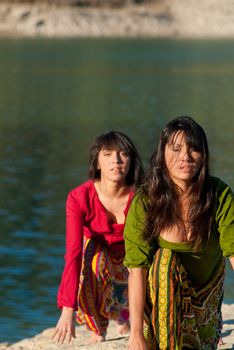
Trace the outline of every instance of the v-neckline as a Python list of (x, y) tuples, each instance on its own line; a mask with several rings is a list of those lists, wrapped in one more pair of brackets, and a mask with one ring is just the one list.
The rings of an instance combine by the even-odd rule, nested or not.
[[(97, 198), (101, 208), (102, 208), (104, 212), (105, 211), (106, 214), (110, 214), (114, 215), (111, 213), (110, 213), (101, 201), (99, 197), (98, 192), (95, 186), (94, 181), (92, 181), (92, 185), (94, 190), (94, 192)], [(126, 216), (127, 210), (129, 206), (129, 204), (131, 200), (131, 192), (132, 194), (131, 190), (128, 195), (128, 200), (125, 208), (123, 212), (125, 216), (125, 219), (123, 223), (113, 222), (111, 222), (111, 224), (118, 225), (124, 225), (126, 220)]]

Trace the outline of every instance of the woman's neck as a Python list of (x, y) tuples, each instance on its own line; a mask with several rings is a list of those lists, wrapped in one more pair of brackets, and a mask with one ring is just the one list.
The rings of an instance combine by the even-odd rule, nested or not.
[(125, 224), (126, 214), (125, 212), (128, 201), (129, 201), (130, 187), (126, 186), (126, 184), (114, 183), (116, 182), (102, 181), (101, 180), (93, 183), (97, 192), (99, 200), (107, 211), (107, 215), (110, 222), (121, 224)]
[(103, 179), (94, 182), (94, 183), (96, 190), (97, 188), (98, 193), (100, 193), (106, 197), (112, 198), (115, 197), (121, 197), (124, 195), (125, 195), (130, 192), (130, 190), (128, 186), (124, 183), (102, 180)]
[(176, 190), (178, 194), (179, 199), (183, 200), (184, 199), (188, 197), (190, 195), (191, 185), (190, 183), (186, 183), (185, 182), (178, 184), (178, 183), (176, 184), (177, 188)]

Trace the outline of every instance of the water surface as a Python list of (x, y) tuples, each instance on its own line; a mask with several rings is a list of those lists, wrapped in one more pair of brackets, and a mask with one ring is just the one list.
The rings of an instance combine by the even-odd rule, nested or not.
[[(162, 127), (170, 119), (179, 115), (192, 115), (206, 129), (211, 151), (211, 167), (213, 174), (220, 177), (234, 187), (233, 169), (234, 101), (233, 95), (234, 77), (234, 41), (209, 40), (101, 39), (58, 40), (32, 39), (0, 39), (0, 205), (1, 233), (0, 256), (1, 306), (1, 329), (0, 342), (7, 341), (12, 342), (35, 334), (45, 328), (54, 326), (59, 314), (56, 305), (56, 294), (63, 265), (65, 220), (64, 209), (67, 192), (87, 178), (87, 148), (95, 136), (112, 129), (121, 130), (129, 135), (137, 146), (146, 165)], [(228, 264), (228, 270), (225, 288), (225, 302), (234, 302), (233, 275)]]

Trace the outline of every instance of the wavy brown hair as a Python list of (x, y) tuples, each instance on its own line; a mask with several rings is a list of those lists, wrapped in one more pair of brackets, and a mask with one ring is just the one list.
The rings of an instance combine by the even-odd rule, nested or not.
[(98, 162), (98, 156), (101, 149), (112, 150), (117, 150), (126, 152), (130, 157), (131, 161), (129, 171), (126, 177), (126, 184), (135, 188), (139, 187), (142, 181), (143, 173), (142, 163), (139, 155), (137, 150), (135, 146), (128, 136), (121, 132), (117, 131), (111, 131), (97, 137), (91, 145), (89, 151), (89, 169), (88, 174), (90, 179), (100, 179), (100, 169), (97, 168)]
[(145, 229), (143, 233), (143, 238), (148, 241), (154, 241), (162, 230), (173, 225), (177, 225), (182, 230), (185, 226), (180, 211), (178, 186), (172, 181), (168, 173), (165, 161), (165, 147), (178, 132), (183, 132), (187, 146), (194, 149), (201, 154), (201, 164), (200, 169), (195, 176), (192, 181), (189, 193), (189, 211), (187, 223), (191, 232), (189, 242), (191, 246), (197, 250), (207, 242), (212, 222), (212, 209), (213, 197), (209, 172), (209, 153), (207, 139), (203, 128), (190, 117), (186, 116), (181, 116), (170, 121), (163, 130), (157, 147), (151, 157), (149, 170), (146, 174), (142, 187), (142, 197), (146, 212), (146, 218)]

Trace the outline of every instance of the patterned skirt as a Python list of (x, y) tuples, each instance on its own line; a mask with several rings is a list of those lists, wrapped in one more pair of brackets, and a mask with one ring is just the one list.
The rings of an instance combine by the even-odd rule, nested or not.
[(124, 254), (117, 252), (111, 252), (100, 243), (98, 243), (93, 240), (85, 238), (83, 249), (82, 270), (80, 278), (78, 297), (78, 310), (76, 316), (78, 324), (86, 324), (87, 328), (99, 335), (105, 336), (110, 318), (111, 319), (116, 320), (119, 325), (123, 324), (128, 321), (129, 317), (128, 298), (128, 270), (123, 265)]
[(144, 333), (149, 350), (162, 349), (160, 350), (189, 349), (195, 349), (206, 350), (217, 349), (217, 345), (221, 335), (222, 322), (221, 307), (223, 296), (224, 271), (225, 265), (224, 259), (220, 264), (215, 274), (210, 282), (206, 285), (202, 287), (197, 287), (192, 284), (177, 254), (169, 249), (159, 249), (156, 254), (148, 275)]

